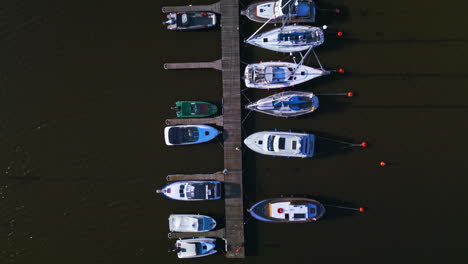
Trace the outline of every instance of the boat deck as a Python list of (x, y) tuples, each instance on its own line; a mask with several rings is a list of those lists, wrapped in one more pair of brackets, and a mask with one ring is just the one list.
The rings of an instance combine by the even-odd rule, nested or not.
[[(242, 153), (241, 148), (242, 144), (241, 125), (241, 85), (239, 31), (239, 0), (223, 0), (212, 5), (198, 6), (172, 7), (163, 7), (163, 12), (192, 11), (211, 11), (221, 14), (221, 41), (222, 55), (221, 62), (223, 97), (223, 108), (222, 125), (224, 129), (224, 160), (225, 218), (226, 220), (223, 237), (226, 243), (226, 257), (231, 258), (245, 258), (244, 237), (244, 215), (243, 200), (242, 169)], [(209, 68), (220, 69), (213, 63), (191, 63), (175, 64), (165, 63), (165, 69), (182, 69)], [(199, 125), (201, 119), (194, 119)], [(188, 235), (193, 238), (193, 233)], [(171, 180), (178, 177), (170, 177)], [(200, 232), (195, 236), (201, 236)], [(180, 119), (170, 119), (173, 120), (182, 120)]]

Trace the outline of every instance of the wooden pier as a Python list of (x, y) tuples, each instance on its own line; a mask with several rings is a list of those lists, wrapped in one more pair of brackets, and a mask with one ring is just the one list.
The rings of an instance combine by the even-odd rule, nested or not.
[(224, 182), (225, 176), (226, 175), (222, 172), (215, 172), (217, 173), (209, 174), (180, 174), (168, 175), (166, 178), (167, 181), (179, 181), (200, 180), (212, 180)]
[(170, 69), (213, 69), (217, 70), (222, 71), (222, 61), (220, 60), (215, 60), (217, 61), (209, 62), (199, 62), (179, 63), (165, 63), (163, 67), (167, 70)]
[[(210, 5), (199, 5), (179, 6), (175, 6), (163, 7), (162, 10), (163, 13), (178, 12), (202, 11), (210, 11), (216, 13), (221, 14), (221, 1)], [(234, 0), (233, 2), (238, 2), (238, 0)]]
[(210, 124), (219, 126), (223, 126), (224, 122), (223, 123), (224, 119), (222, 115), (210, 118), (182, 118), (166, 119), (165, 123), (167, 124), (165, 125), (189, 125), (206, 124)]
[[(239, 28), (239, 0), (223, 0), (212, 5), (198, 6), (170, 7), (162, 7), (164, 13), (172, 12), (195, 11), (211, 11), (221, 14), (221, 43), (222, 55), (220, 69), (222, 73), (223, 101), (223, 109), (222, 124), (224, 131), (224, 170), (222, 174), (224, 178), (225, 223), (222, 236), (226, 243), (226, 257), (231, 258), (245, 258), (244, 235), (244, 220), (242, 170), (242, 154), (241, 149), (242, 145), (241, 124), (241, 82), (240, 61)], [(218, 69), (213, 63), (190, 63), (176, 64), (166, 63), (164, 69), (186, 69), (211, 68)], [(173, 176), (169, 175), (167, 179), (197, 179), (196, 175), (188, 176)], [(208, 237), (214, 234), (208, 233), (198, 233), (194, 236), (203, 237)], [(176, 237), (171, 233), (170, 238), (176, 238), (185, 235), (178, 233)], [(194, 234), (185, 234), (192, 238)], [(171, 119), (170, 123), (179, 119)]]

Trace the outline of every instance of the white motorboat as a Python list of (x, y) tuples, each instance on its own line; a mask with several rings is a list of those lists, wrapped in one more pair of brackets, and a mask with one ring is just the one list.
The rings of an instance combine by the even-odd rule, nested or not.
[(317, 69), (299, 64), (288, 62), (260, 62), (262, 63), (250, 64), (245, 68), (244, 78), (246, 86), (250, 88), (265, 89), (272, 89), (283, 88), (300, 84), (310, 80), (325, 75), (327, 75), (331, 72), (321, 69)]
[(290, 25), (271, 30), (257, 35), (247, 40), (246, 43), (263, 48), (274, 51), (288, 53), (305, 51), (313, 47), (319, 46), (324, 43), (324, 34), (321, 28), (312, 26)]
[(213, 230), (216, 226), (216, 221), (211, 217), (203, 215), (191, 214), (171, 214), (169, 217), (169, 230), (172, 232), (207, 232)]
[(312, 157), (314, 152), (315, 136), (311, 134), (290, 132), (268, 131), (264, 131), (260, 132), (257, 132), (247, 137), (244, 142), (250, 149), (260, 154), (276, 156), (289, 157), (299, 157), (301, 158)]
[(209, 141), (215, 138), (215, 137), (222, 132), (211, 126), (205, 125), (179, 125), (177, 126), (169, 126), (165, 128), (164, 133), (166, 145), (172, 146), (173, 145), (185, 145), (201, 143)]
[(221, 199), (221, 182), (217, 181), (179, 181), (168, 184), (162, 189), (156, 191), (157, 193), (161, 193), (170, 199), (188, 201), (212, 200)]
[(216, 253), (215, 244), (216, 239), (212, 238), (194, 238), (192, 239), (180, 239), (175, 243), (176, 249), (173, 251), (177, 253), (178, 258), (192, 258), (208, 256)]
[(264, 113), (275, 116), (284, 117), (294, 117), (305, 114), (313, 112), (319, 107), (319, 98), (312, 93), (296, 91), (285, 91), (267, 97), (259, 100), (246, 106), (246, 110), (247, 109)]

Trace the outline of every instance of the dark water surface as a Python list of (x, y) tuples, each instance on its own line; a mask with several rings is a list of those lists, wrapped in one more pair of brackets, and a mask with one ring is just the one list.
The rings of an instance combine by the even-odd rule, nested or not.
[[(192, 203), (170, 201), (154, 194), (154, 190), (166, 183), (165, 176), (172, 173), (208, 173), (223, 169), (223, 146), (218, 142), (189, 147), (166, 147), (163, 138), (164, 119), (175, 116), (170, 108), (176, 100), (189, 99), (221, 102), (221, 74), (211, 70), (189, 71), (163, 71), (162, 62), (203, 61), (216, 60), (220, 55), (220, 32), (168, 32), (160, 24), (164, 18), (160, 10), (163, 5), (204, 4), (211, 1), (164, 0), (128, 2), (114, 1), (43, 1), (3, 0), (0, 4), (0, 219), (0, 263), (228, 263), (354, 262), (370, 263), (419, 261), (467, 262), (468, 212), (465, 205), (468, 201), (466, 170), (468, 92), (466, 12), (468, 4), (462, 1), (329, 1), (322, 4), (344, 8), (346, 15), (341, 18), (323, 18), (332, 31), (343, 30), (346, 36), (340, 40), (330, 37), (317, 51), (324, 66), (330, 68), (345, 67), (347, 75), (318, 79), (295, 88), (319, 93), (355, 91), (356, 98), (321, 97), (321, 106), (316, 113), (295, 119), (281, 119), (253, 112), (244, 123), (245, 133), (276, 128), (302, 130), (356, 142), (369, 141), (369, 148), (328, 154), (314, 159), (284, 159), (257, 155), (245, 149), (245, 193), (250, 202), (280, 195), (309, 195), (326, 201), (368, 207), (365, 215), (337, 211), (316, 224), (278, 225), (248, 221), (246, 225), (247, 260), (225, 260), (221, 253), (208, 258), (181, 261), (167, 251), (174, 242), (167, 239), (167, 218), (170, 213), (203, 213), (223, 219), (223, 201)], [(281, 54), (248, 47), (242, 50), (244, 62), (286, 58)], [(247, 38), (259, 25), (241, 18), (241, 28)], [(245, 95), (253, 101), (273, 92), (247, 90)], [(381, 159), (390, 165), (382, 169), (377, 165)]]

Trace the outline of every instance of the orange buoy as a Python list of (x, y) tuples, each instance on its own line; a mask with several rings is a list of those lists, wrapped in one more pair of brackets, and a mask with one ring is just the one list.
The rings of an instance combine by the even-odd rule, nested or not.
[(341, 75), (342, 74), (344, 73), (344, 69), (343, 68), (339, 68), (338, 71)]
[(365, 210), (365, 208), (363, 207), (359, 207), (359, 212), (363, 213)]
[(367, 148), (368, 144), (367, 142), (363, 142), (359, 145), (361, 145), (361, 147), (365, 148), (366, 146)]
[(337, 36), (339, 37), (343, 36), (343, 32), (339, 31), (341, 32), (337, 32)]
[(387, 165), (386, 162), (382, 161), (381, 160), (379, 164), (382, 168), (383, 167)]
[(347, 97), (353, 97), (354, 95), (354, 93), (352, 92), (348, 92), (347, 95)]
[(341, 11), (340, 9), (336, 8), (335, 11), (335, 13), (339, 14)]

